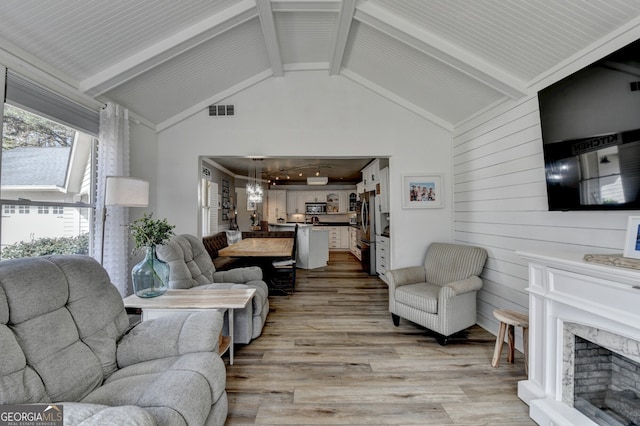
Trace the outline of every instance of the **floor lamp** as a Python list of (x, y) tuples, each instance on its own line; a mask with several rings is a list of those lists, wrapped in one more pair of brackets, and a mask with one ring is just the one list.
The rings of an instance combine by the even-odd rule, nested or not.
[(149, 203), (149, 183), (144, 180), (136, 178), (123, 176), (107, 176), (105, 184), (104, 200), (102, 216), (102, 230), (100, 263), (103, 264), (104, 257), (105, 235), (105, 228), (107, 216), (107, 206), (135, 207), (147, 207)]

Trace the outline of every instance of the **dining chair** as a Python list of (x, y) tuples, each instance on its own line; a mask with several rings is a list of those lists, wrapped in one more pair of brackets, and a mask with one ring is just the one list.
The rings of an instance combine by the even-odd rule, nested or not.
[(291, 256), (287, 258), (277, 260), (272, 262), (273, 274), (271, 282), (273, 290), (289, 295), (294, 292), (296, 277), (297, 238), (298, 226), (296, 223), (294, 230), (293, 237), (293, 244)]

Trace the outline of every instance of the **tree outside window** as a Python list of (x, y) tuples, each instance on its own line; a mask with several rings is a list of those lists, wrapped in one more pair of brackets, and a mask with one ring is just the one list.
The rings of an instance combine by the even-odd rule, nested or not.
[[(5, 103), (3, 121), (3, 139), (0, 172), (0, 201), (3, 205), (3, 215), (0, 219), (0, 259), (51, 254), (89, 253), (89, 234), (91, 229), (94, 176), (95, 168), (93, 159), (95, 139), (91, 136), (69, 127)], [(29, 214), (32, 208), (38, 214)]]

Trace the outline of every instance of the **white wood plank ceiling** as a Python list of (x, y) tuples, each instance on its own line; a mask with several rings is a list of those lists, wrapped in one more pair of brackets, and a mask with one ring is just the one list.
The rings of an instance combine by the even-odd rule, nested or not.
[(111, 99), (162, 129), (266, 78), (281, 77), (292, 71), (320, 70), (354, 80), (423, 117), (449, 129), (504, 99), (519, 99), (532, 93), (551, 71), (613, 39), (640, 32), (640, 0), (210, 0), (114, 0), (104, 1), (68, 0), (3, 0), (0, 4), (0, 63), (65, 84), (101, 101)]

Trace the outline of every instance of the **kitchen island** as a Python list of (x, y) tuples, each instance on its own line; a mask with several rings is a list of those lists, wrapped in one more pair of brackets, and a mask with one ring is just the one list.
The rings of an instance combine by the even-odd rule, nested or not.
[[(298, 228), (297, 241), (297, 253), (296, 264), (298, 268), (307, 269), (313, 269), (326, 266), (328, 261), (329, 253), (329, 232), (325, 229), (315, 229), (312, 224), (297, 223)], [(269, 223), (269, 229), (276, 231), (293, 231), (296, 225), (296, 223)]]

